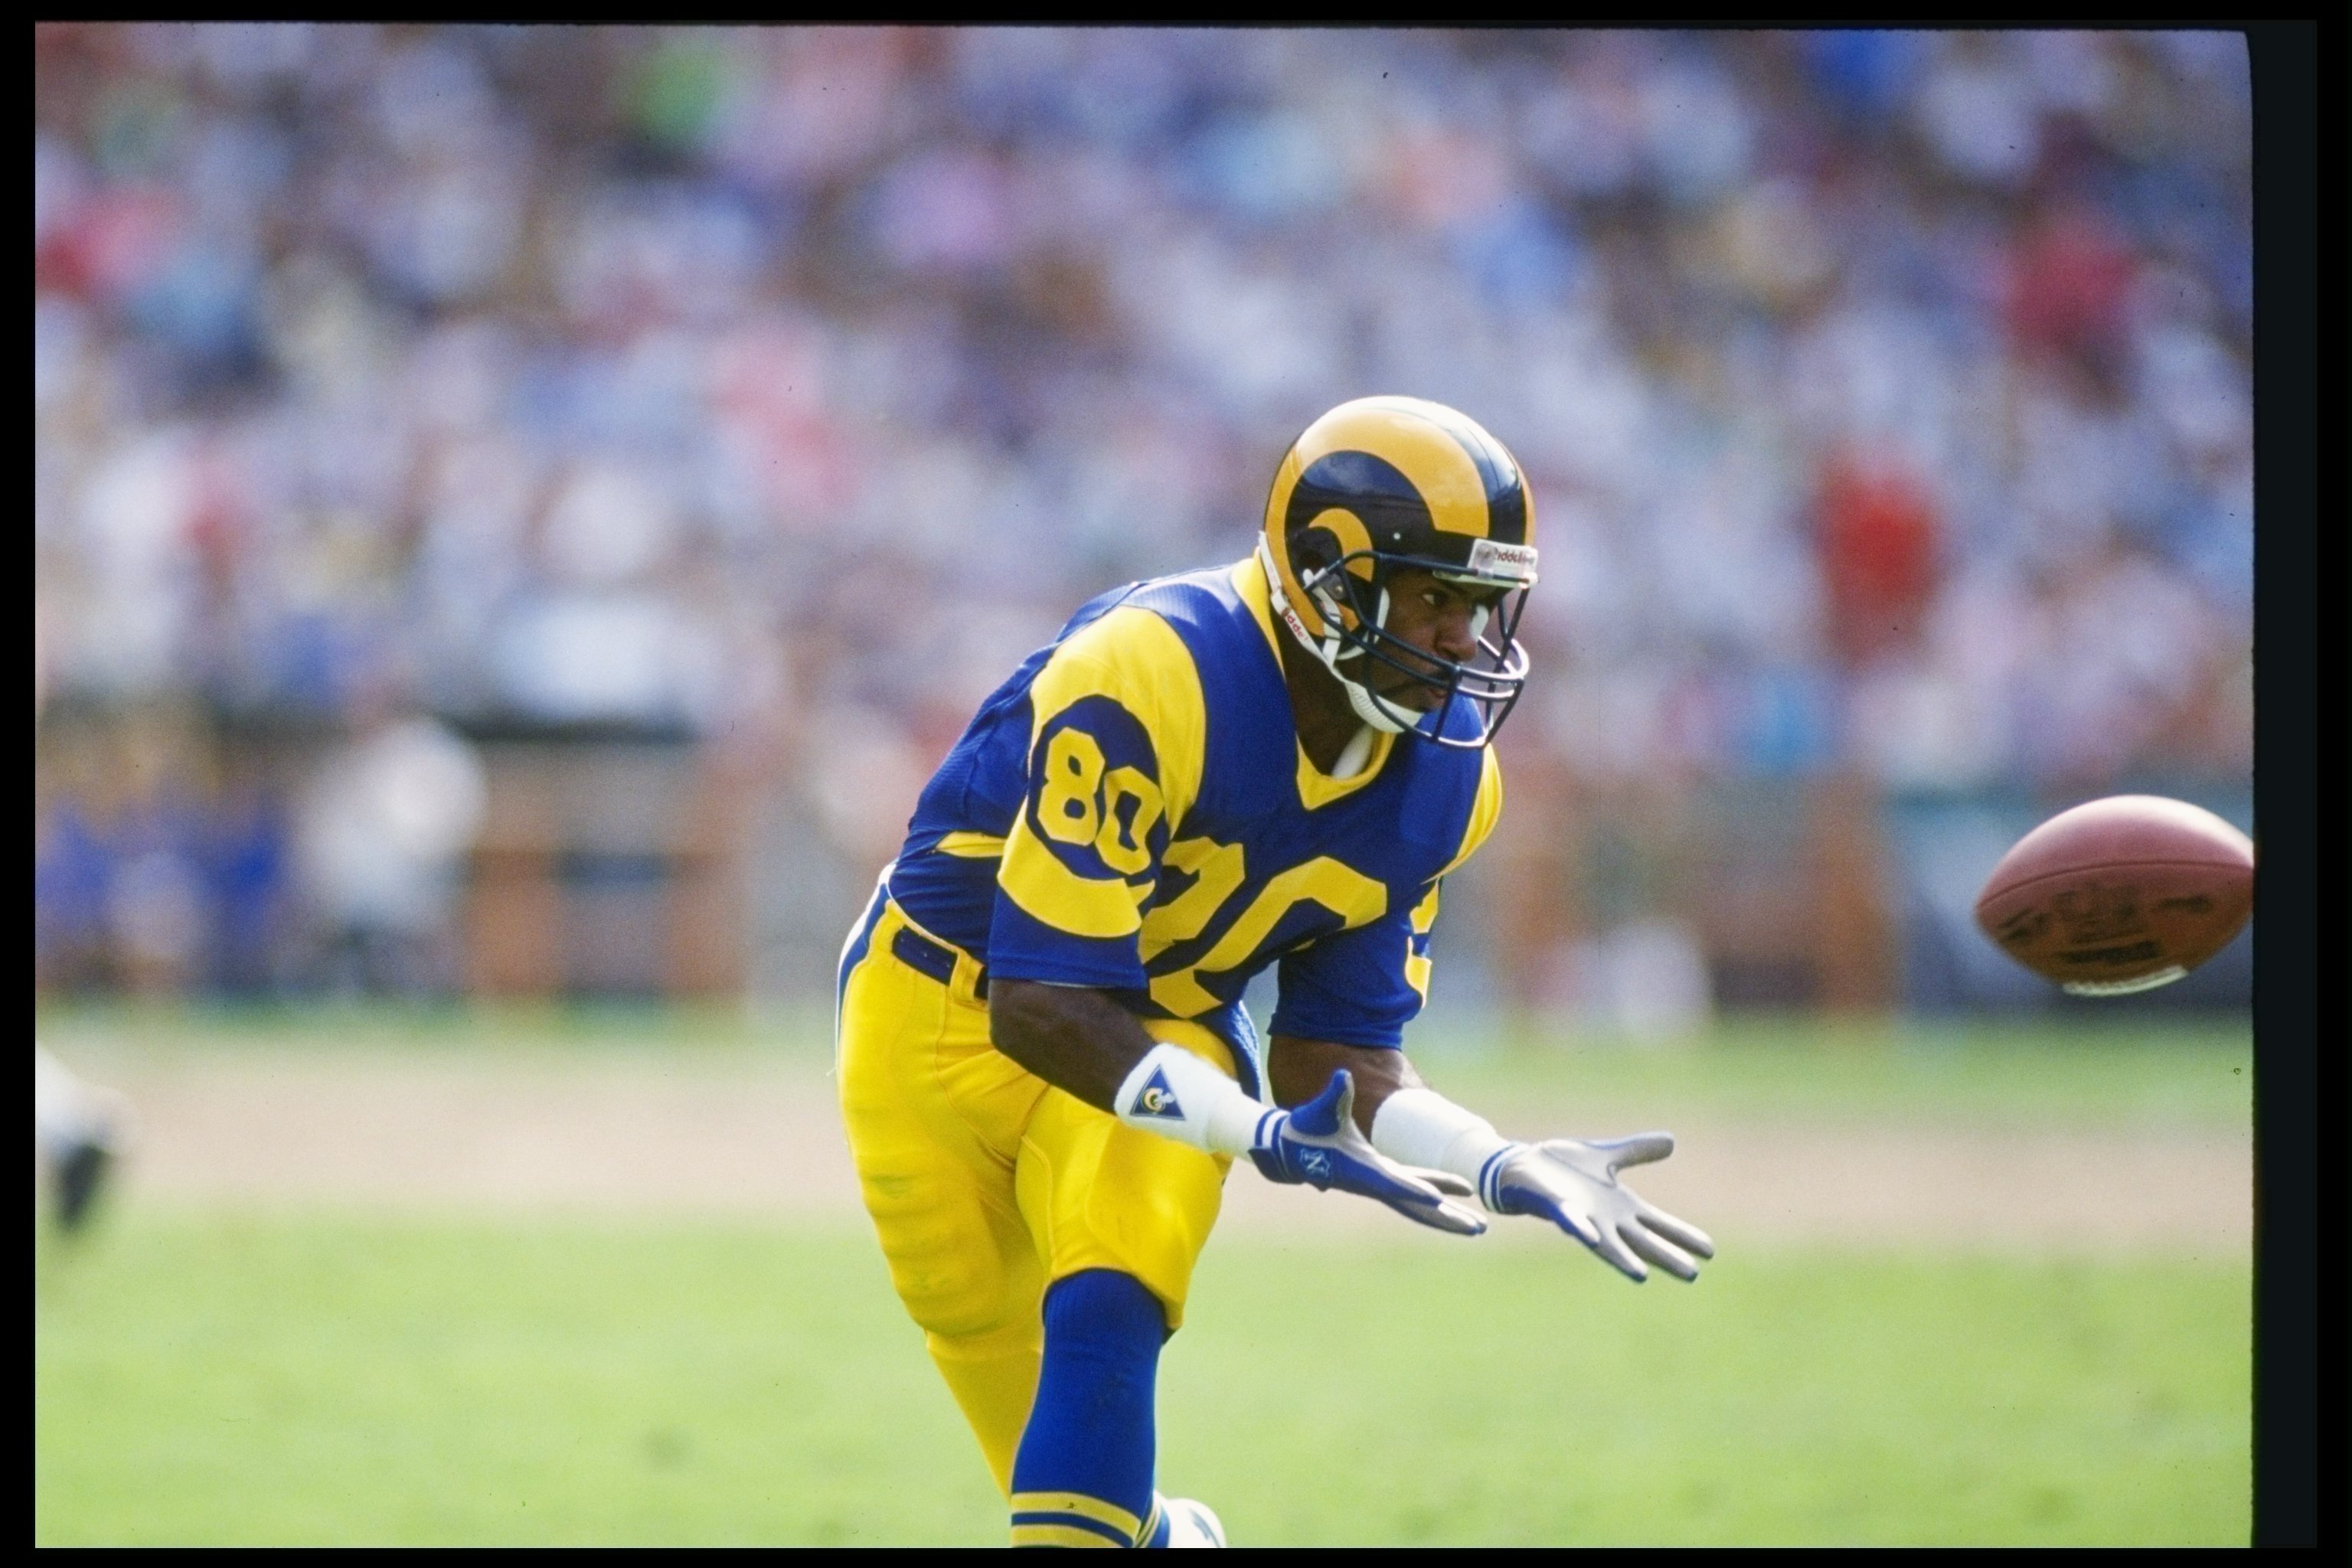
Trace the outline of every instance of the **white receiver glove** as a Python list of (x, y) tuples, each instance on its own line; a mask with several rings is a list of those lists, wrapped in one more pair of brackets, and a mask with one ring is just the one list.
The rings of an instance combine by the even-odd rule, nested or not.
[(1382, 1103), (1372, 1128), (1372, 1143), (1393, 1161), (1450, 1172), (1472, 1181), (1485, 1207), (1496, 1214), (1535, 1215), (1550, 1220), (1636, 1282), (1648, 1279), (1644, 1259), (1687, 1281), (1697, 1278), (1697, 1259), (1714, 1257), (1714, 1245), (1703, 1232), (1652, 1206), (1616, 1179), (1620, 1168), (1664, 1159), (1674, 1150), (1673, 1135), (1660, 1131), (1599, 1142), (1562, 1139), (1530, 1144), (1505, 1139), (1487, 1121), (1429, 1089), (1418, 1088), (1398, 1091)]
[(1697, 1259), (1714, 1257), (1714, 1244), (1702, 1231), (1653, 1206), (1615, 1179), (1621, 1167), (1660, 1161), (1672, 1153), (1675, 1144), (1671, 1133), (1653, 1132), (1609, 1141), (1549, 1140), (1537, 1144), (1517, 1144), (1493, 1163), (1481, 1184), (1481, 1199), (1496, 1213), (1537, 1215), (1550, 1220), (1638, 1283), (1647, 1279), (1644, 1259), (1686, 1281), (1697, 1279)]

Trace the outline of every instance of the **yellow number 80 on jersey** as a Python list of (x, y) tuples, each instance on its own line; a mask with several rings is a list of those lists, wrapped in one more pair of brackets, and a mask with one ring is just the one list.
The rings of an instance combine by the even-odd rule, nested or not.
[(1030, 826), (1069, 871), (1087, 880), (1147, 878), (1166, 847), (1165, 810), (1152, 745), (1139, 722), (1114, 700), (1098, 696), (1082, 699), (1052, 718), (1038, 735), (1031, 760)]

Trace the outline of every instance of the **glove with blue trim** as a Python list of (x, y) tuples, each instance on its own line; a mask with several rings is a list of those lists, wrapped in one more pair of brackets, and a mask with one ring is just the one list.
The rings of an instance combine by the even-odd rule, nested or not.
[(1647, 1279), (1644, 1259), (1688, 1282), (1697, 1278), (1697, 1260), (1715, 1257), (1714, 1244), (1704, 1232), (1651, 1205), (1616, 1180), (1620, 1168), (1660, 1161), (1674, 1152), (1675, 1142), (1671, 1133), (1653, 1132), (1608, 1141), (1550, 1140), (1538, 1143), (1512, 1143), (1490, 1155), (1480, 1171), (1479, 1194), (1489, 1210), (1505, 1215), (1528, 1215), (1549, 1219), (1637, 1283)]
[(1483, 1217), (1449, 1199), (1472, 1196), (1470, 1183), (1446, 1173), (1402, 1165), (1380, 1153), (1358, 1128), (1351, 1115), (1354, 1089), (1350, 1074), (1340, 1068), (1315, 1099), (1288, 1110), (1266, 1110), (1258, 1120), (1247, 1153), (1268, 1181), (1339, 1190), (1376, 1199), (1418, 1223), (1454, 1234), (1477, 1236), (1487, 1228)]

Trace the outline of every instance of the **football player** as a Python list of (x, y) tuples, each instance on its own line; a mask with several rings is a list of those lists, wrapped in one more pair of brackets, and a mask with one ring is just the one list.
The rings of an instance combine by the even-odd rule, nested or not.
[[(1415, 398), (1347, 402), (1310, 425), (1279, 463), (1255, 552), (1238, 563), (1119, 587), (1091, 601), (988, 699), (921, 795), (908, 837), (844, 948), (836, 1023), (841, 1095), (855, 1165), (894, 1281), (1009, 1500), (1014, 1545), (1223, 1545), (1213, 1512), (1154, 1490), (1154, 1377), (1234, 1159), (1245, 1156), (1263, 1178), (1364, 1195), (1444, 1232), (1477, 1235), (1492, 1214), (1553, 1223), (1635, 1281), (1657, 1267), (1687, 1281), (1714, 1249), (1706, 1235), (1638, 1199), (1615, 1173), (1672, 1152), (1665, 1133), (1604, 1142), (1517, 1142), (1424, 1085), (1399, 1047), (1424, 998), (1442, 884), (1487, 837), (1502, 804), (1493, 739), (1527, 679), (1516, 628), (1538, 572), (1532, 506), (1517, 462), (1485, 429), (1455, 410)], [(1241, 1005), (1248, 980), (1277, 965), (1279, 1002), (1262, 1042)]]
[(37, 1043), (36, 1053), (36, 1148), (47, 1163), (54, 1181), (57, 1225), (68, 1236), (80, 1230), (87, 1223), (118, 1152), (126, 1118), (119, 1094), (86, 1084)]

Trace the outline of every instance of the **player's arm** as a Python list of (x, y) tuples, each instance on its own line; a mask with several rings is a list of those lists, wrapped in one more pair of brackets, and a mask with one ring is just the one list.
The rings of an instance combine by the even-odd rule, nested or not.
[(1041, 1078), (1139, 1130), (1230, 1157), (1247, 1156), (1267, 1180), (1373, 1197), (1419, 1223), (1457, 1234), (1478, 1235), (1486, 1222), (1458, 1200), (1472, 1195), (1470, 1184), (1447, 1173), (1403, 1168), (1377, 1152), (1351, 1108), (1358, 1093), (1349, 1070), (1334, 1068), (1315, 1094), (1297, 1096), (1287, 1110), (1265, 1106), (1210, 1063), (1179, 1045), (1154, 1041), (1116, 999), (1102, 990), (1014, 980), (991, 985), (991, 1036), (999, 1050)]
[[(1119, 1089), (1159, 1045), (1114, 996), (1095, 988), (1008, 981), (992, 984), (990, 1000), (992, 1036), (998, 1049), (1032, 1072), (1098, 1109), (1119, 1114)], [(1352, 1080), (1351, 1121), (1369, 1136), (1381, 1106), (1398, 1090), (1426, 1087), (1402, 1050), (1344, 1045), (1279, 1035), (1272, 1037), (1268, 1075), (1276, 1106), (1288, 1108), (1307, 1104), (1328, 1089), (1335, 1074), (1347, 1073)]]
[(1015, 980), (992, 981), (989, 999), (991, 1036), (997, 1049), (1024, 1068), (1097, 1109), (1116, 1113), (1118, 1089), (1157, 1044), (1131, 1014), (1107, 992), (1093, 987)]
[(1357, 1088), (1352, 1110), (1359, 1126), (1369, 1135), (1380, 1108), (1391, 1094), (1405, 1089), (1424, 1087), (1422, 1079), (1402, 1049), (1352, 1046), (1275, 1033), (1269, 1037), (1268, 1084), (1277, 1105), (1297, 1105), (1314, 1096), (1335, 1071), (1349, 1071)]
[(1152, 891), (1172, 825), (1182, 818), (1198, 786), (1204, 715), (1190, 656), (1165, 624), (1145, 611), (1113, 611), (1062, 645), (1031, 684), (1033, 723), (1025, 792), (1001, 859), (990, 943), (992, 1040), (1002, 1053), (1055, 1086), (1138, 1128), (1225, 1156), (1247, 1155), (1268, 1178), (1372, 1195), (1423, 1224), (1469, 1235), (1486, 1228), (1475, 1210), (1449, 1200), (1470, 1193), (1457, 1178), (1402, 1170), (1376, 1152), (1348, 1112), (1354, 1088), (1345, 1074), (1334, 1075), (1321, 1098), (1290, 1110), (1262, 1105), (1217, 1068), (1179, 1046), (1153, 1041), (1117, 998), (1147, 984), (1138, 945), (1141, 910)]

